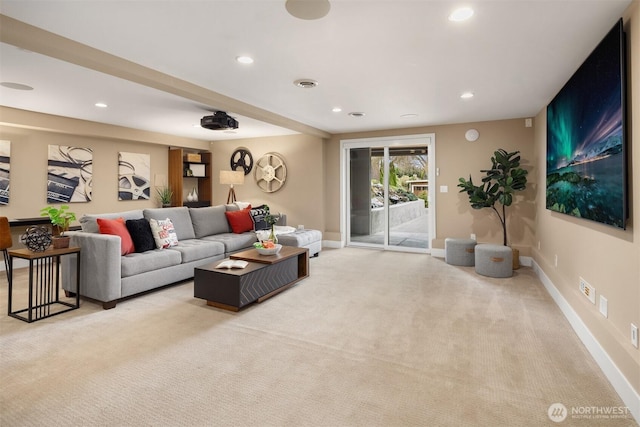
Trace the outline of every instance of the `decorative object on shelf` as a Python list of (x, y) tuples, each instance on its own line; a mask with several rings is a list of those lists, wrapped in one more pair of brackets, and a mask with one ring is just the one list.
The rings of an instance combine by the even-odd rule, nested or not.
[(263, 191), (269, 193), (275, 192), (282, 188), (286, 180), (286, 174), (287, 172), (284, 160), (278, 153), (271, 152), (266, 154), (257, 161), (254, 176), (257, 186)]
[(249, 150), (242, 147), (235, 150), (231, 156), (230, 163), (231, 169), (235, 171), (239, 167), (243, 167), (244, 175), (248, 175), (251, 171), (253, 167), (253, 158)]
[(193, 188), (189, 193), (187, 196), (187, 202), (197, 202), (198, 200), (198, 196), (196, 188)]
[(172, 203), (173, 192), (170, 187), (166, 186), (156, 187), (157, 198), (163, 208), (170, 207)]
[(52, 206), (46, 207), (41, 209), (41, 216), (48, 216), (53, 226), (53, 243), (55, 248), (64, 248), (68, 247), (70, 238), (64, 234), (69, 228), (71, 222), (76, 220), (76, 216), (74, 212), (68, 211), (69, 207), (68, 205), (61, 205), (58, 209)]
[(118, 200), (149, 200), (151, 195), (150, 172), (150, 154), (119, 152), (118, 160), (119, 176)]
[(187, 162), (191, 162), (198, 163), (202, 162), (202, 159), (201, 154), (197, 153), (186, 153), (184, 157), (186, 163)]
[[(491, 158), (492, 165), (490, 170), (480, 170), (486, 174), (482, 179), (482, 185), (478, 186), (474, 185), (470, 176), (468, 181), (461, 177), (457, 186), (461, 188), (460, 192), (467, 192), (472, 209), (491, 208), (496, 214), (502, 226), (503, 234), (503, 245), (508, 246), (506, 219), (506, 207), (511, 206), (515, 191), (523, 191), (526, 187), (528, 171), (520, 168), (520, 158), (519, 151), (509, 152), (499, 148)], [(501, 204), (501, 209), (496, 208), (496, 203)], [(519, 265), (513, 267), (518, 269)]]
[(184, 170), (184, 176), (187, 177), (191, 177), (193, 176), (193, 172), (188, 165)]
[(229, 171), (221, 170), (219, 175), (220, 179), (220, 184), (229, 185), (230, 187), (227, 200), (227, 204), (234, 203), (236, 200), (234, 185), (240, 185), (244, 184), (244, 171)]
[(192, 176), (195, 177), (205, 177), (206, 175), (206, 169), (204, 164), (189, 164), (189, 168), (192, 172)]
[(31, 226), (26, 229), (25, 233), (21, 236), (20, 241), (30, 250), (34, 252), (44, 252), (51, 244), (52, 240), (52, 236), (47, 226)]

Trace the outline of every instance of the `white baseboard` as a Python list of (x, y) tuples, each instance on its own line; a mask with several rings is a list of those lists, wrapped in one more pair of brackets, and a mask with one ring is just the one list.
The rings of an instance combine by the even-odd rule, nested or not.
[(322, 243), (322, 247), (337, 249), (343, 248), (344, 246), (342, 242), (341, 241), (329, 240), (323, 240)]
[(566, 300), (560, 293), (538, 264), (532, 260), (532, 266), (537, 275), (574, 330), (603, 372), (637, 422), (640, 423), (640, 394), (634, 389), (626, 378), (577, 314)]
[(432, 248), (431, 251), (431, 255), (438, 258), (445, 258), (445, 249)]

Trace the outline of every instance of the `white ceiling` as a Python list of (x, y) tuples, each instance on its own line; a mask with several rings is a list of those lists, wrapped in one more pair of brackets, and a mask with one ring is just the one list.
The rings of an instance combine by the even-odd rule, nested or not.
[[(535, 116), (547, 104), (618, 19), (632, 0), (466, 0), (476, 13), (468, 22), (455, 23), (446, 19), (460, 1), (405, 0), (368, 1), (362, 0), (332, 0), (329, 15), (316, 21), (296, 19), (286, 12), (284, 0), (175, 0), (171, 1), (63, 0), (1, 0), (0, 13), (10, 17), (161, 72), (258, 108), (255, 113), (227, 111), (240, 121), (240, 128), (233, 134), (193, 127), (202, 117), (220, 106), (208, 105), (2, 43), (0, 47), (0, 82), (16, 82), (34, 87), (34, 91), (21, 91), (0, 87), (0, 105), (206, 140), (214, 140), (288, 134), (297, 132), (265, 122), (261, 109), (331, 134), (348, 132), (470, 122)], [(319, 86), (311, 90), (296, 87), (292, 81), (302, 78), (318, 80)], [(251, 55), (256, 61), (248, 66), (234, 61), (238, 55)], [(476, 96), (465, 101), (459, 96), (469, 90)], [(98, 100), (110, 106), (104, 110), (93, 106)], [(355, 119), (347, 114), (356, 111), (367, 114)], [(331, 111), (336, 105), (343, 109), (339, 114)]]

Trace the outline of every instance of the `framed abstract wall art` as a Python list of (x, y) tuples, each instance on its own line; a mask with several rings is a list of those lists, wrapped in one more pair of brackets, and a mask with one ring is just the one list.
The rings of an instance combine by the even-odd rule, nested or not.
[(89, 202), (92, 198), (92, 174), (93, 154), (90, 148), (64, 146), (58, 145), (48, 145), (48, 152), (47, 203)]
[(118, 200), (149, 200), (151, 190), (150, 179), (151, 175), (150, 160), (150, 154), (145, 154), (124, 152), (120, 152), (118, 159), (119, 174), (118, 181)]
[(0, 140), (0, 205), (7, 205), (9, 202), (10, 174), (10, 141), (4, 140)]

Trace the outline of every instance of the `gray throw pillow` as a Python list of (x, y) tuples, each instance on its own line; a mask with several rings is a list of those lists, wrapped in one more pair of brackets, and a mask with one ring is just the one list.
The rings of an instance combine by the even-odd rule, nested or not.
[(226, 209), (224, 205), (218, 205), (218, 206), (195, 208), (190, 208), (189, 210), (196, 238), (200, 238), (213, 235), (231, 232), (225, 213)]

